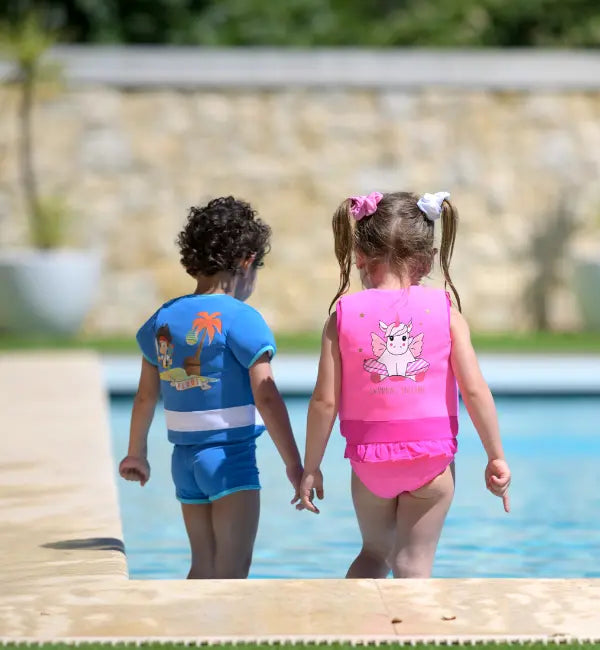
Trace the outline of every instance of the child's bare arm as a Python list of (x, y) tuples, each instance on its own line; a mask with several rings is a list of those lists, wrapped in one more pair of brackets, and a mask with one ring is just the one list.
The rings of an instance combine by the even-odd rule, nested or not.
[(128, 455), (121, 461), (119, 469), (120, 475), (127, 480), (138, 481), (143, 485), (150, 479), (150, 469), (147, 459), (147, 441), (149, 429), (154, 415), (155, 408), (160, 392), (160, 381), (158, 369), (143, 357), (138, 389), (134, 401), (131, 420), (128, 450)]
[(298, 499), (299, 484), (302, 473), (302, 467), (300, 455), (292, 430), (287, 409), (273, 378), (269, 356), (266, 352), (259, 360), (252, 365), (249, 370), (251, 386), (256, 406), (273, 441), (286, 467), (287, 475), (294, 488), (296, 493), (292, 503)]
[(491, 392), (480, 370), (476, 355), (471, 342), (469, 328), (463, 316), (452, 308), (450, 324), (452, 342), (451, 363), (465, 406), (481, 440), (488, 457), (488, 467), (486, 471), (486, 481), (488, 489), (498, 496), (502, 497), (505, 508), (508, 512), (509, 505), (507, 492), (510, 481), (510, 471), (505, 460), (499, 429), (496, 410)]
[(301, 492), (301, 505), (312, 512), (319, 513), (312, 501), (312, 491), (315, 490), (318, 498), (322, 499), (324, 495), (322, 474), (319, 470), (336, 416), (338, 412), (341, 380), (341, 368), (337, 330), (337, 317), (334, 313), (325, 324), (322, 339), (321, 352), (317, 382), (311, 398), (308, 411), (305, 459), (305, 468)]

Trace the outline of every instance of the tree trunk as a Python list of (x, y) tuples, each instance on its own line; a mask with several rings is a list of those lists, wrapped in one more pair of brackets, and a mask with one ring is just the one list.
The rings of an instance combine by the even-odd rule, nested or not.
[(200, 360), (201, 351), (202, 349), (204, 340), (206, 336), (206, 329), (204, 329), (203, 333), (198, 346), (195, 354), (194, 357), (198, 362), (199, 364)]
[(200, 357), (203, 345), (206, 335), (206, 329), (204, 329), (203, 333), (194, 355), (186, 358), (185, 357), (183, 366), (188, 376), (201, 376), (201, 370)]
[(32, 65), (21, 69), (22, 79), (22, 85), (21, 102), (19, 108), (20, 127), (21, 171), (24, 194), (29, 214), (31, 239), (33, 244), (42, 248), (46, 247), (41, 232), (39, 198), (33, 156), (32, 119), (34, 99), (34, 87), (35, 69)]

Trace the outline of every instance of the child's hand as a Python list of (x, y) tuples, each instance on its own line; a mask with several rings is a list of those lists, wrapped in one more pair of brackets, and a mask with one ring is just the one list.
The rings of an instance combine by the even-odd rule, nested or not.
[(300, 503), (295, 507), (299, 510), (306, 509), (316, 514), (320, 512), (313, 502), (315, 490), (317, 498), (321, 500), (324, 498), (323, 481), (323, 477), (320, 469), (313, 472), (304, 472), (300, 486)]
[(493, 459), (488, 462), (485, 472), (486, 487), (493, 494), (502, 498), (505, 512), (510, 512), (510, 504), (508, 490), (511, 480), (511, 473), (508, 464), (503, 459)]
[(146, 458), (131, 456), (126, 456), (121, 462), (119, 466), (119, 473), (122, 478), (129, 481), (139, 481), (142, 487), (143, 487), (150, 477), (150, 467)]

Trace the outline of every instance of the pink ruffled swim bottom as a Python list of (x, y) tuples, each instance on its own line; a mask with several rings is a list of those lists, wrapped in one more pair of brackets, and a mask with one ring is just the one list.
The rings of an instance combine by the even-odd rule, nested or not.
[[(410, 492), (424, 486), (445, 470), (453, 462), (456, 451), (456, 440), (448, 441), (444, 449), (440, 449), (441, 445), (437, 441), (430, 453), (410, 453), (407, 448), (407, 457), (395, 460), (385, 460), (372, 462), (356, 460), (350, 457), (351, 465), (354, 471), (364, 486), (377, 496), (384, 498), (393, 498), (404, 492)], [(427, 443), (422, 441), (419, 445), (422, 449)]]

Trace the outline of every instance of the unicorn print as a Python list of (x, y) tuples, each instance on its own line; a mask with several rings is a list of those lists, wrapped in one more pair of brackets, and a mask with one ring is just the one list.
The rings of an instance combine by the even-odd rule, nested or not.
[(371, 374), (371, 381), (376, 382), (382, 381), (387, 378), (398, 381), (408, 379), (418, 382), (423, 380), (430, 364), (424, 359), (420, 358), (423, 346), (423, 333), (411, 337), (412, 327), (412, 320), (406, 324), (399, 321), (398, 316), (395, 322), (388, 324), (382, 321), (379, 322), (379, 328), (384, 334), (383, 338), (375, 333), (371, 333), (372, 350), (376, 358), (365, 359), (363, 366), (365, 370)]

